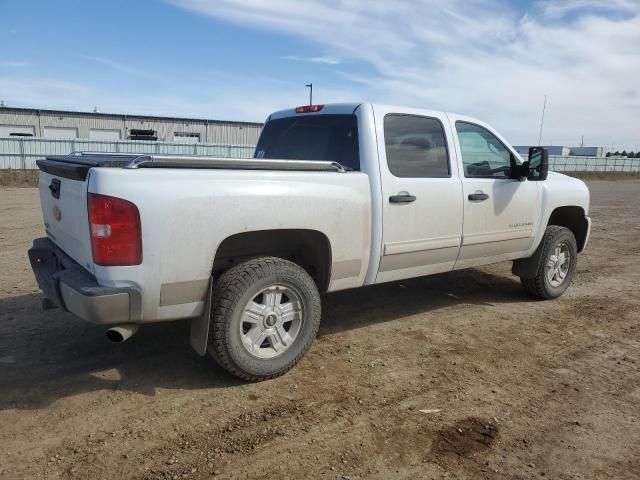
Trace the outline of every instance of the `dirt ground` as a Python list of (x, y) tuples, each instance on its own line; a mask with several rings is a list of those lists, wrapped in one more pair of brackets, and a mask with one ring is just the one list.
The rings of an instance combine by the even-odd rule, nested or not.
[(0, 188), (0, 478), (155, 479), (253, 478), (388, 479), (472, 478), (477, 479), (623, 479), (640, 477), (640, 180), (591, 181), (594, 229), (591, 244), (579, 260), (577, 280), (564, 296), (553, 302), (535, 302), (524, 294), (508, 263), (334, 294), (325, 298), (323, 322), (319, 337), (303, 361), (283, 378), (250, 385), (233, 379), (209, 359), (198, 357), (188, 346), (188, 323), (173, 323), (146, 327), (124, 345), (109, 344), (101, 327), (89, 325), (59, 311), (41, 312), (38, 292), (25, 255), (31, 239), (43, 233), (36, 189)]
[(36, 187), (38, 183), (38, 176), (39, 170), (14, 170), (0, 169), (0, 187)]

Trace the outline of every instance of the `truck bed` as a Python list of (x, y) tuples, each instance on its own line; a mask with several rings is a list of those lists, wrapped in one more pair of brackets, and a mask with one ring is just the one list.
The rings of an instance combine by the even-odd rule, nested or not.
[[(217, 249), (226, 240), (242, 232), (290, 230), (320, 232), (331, 247), (331, 281), (329, 291), (362, 286), (369, 260), (371, 225), (371, 194), (368, 176), (362, 172), (346, 172), (338, 163), (311, 161), (124, 154), (85, 154), (51, 156), (39, 161), (41, 203), (47, 236), (53, 244), (94, 277), (99, 285), (111, 288), (125, 288), (143, 291), (140, 322), (168, 320), (198, 316), (203, 308), (201, 294), (208, 283)], [(88, 194), (106, 195), (133, 203), (138, 208), (142, 227), (142, 264), (127, 266), (102, 266), (94, 262), (89, 224)], [(174, 293), (184, 294), (188, 288), (191, 293), (176, 300)]]

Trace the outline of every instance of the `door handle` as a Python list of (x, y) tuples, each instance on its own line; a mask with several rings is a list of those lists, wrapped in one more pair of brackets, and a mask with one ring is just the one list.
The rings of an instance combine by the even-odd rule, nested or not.
[(51, 194), (54, 198), (59, 199), (60, 197), (60, 191), (61, 183), (59, 179), (53, 178), (48, 188), (49, 188)]
[(471, 201), (484, 201), (488, 199), (489, 195), (483, 192), (479, 191), (468, 195), (468, 199)]
[(416, 197), (407, 193), (401, 193), (403, 194), (394, 195), (389, 197), (389, 202), (398, 204), (401, 203), (410, 203), (415, 201)]

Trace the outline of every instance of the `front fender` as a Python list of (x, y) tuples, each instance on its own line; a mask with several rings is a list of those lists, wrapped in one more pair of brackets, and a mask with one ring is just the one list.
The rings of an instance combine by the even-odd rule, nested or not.
[[(565, 207), (577, 207), (582, 209), (584, 218), (589, 219), (588, 215), (590, 206), (590, 193), (588, 187), (582, 180), (555, 172), (549, 172), (548, 179), (542, 182), (541, 197), (540, 221), (536, 238), (527, 256), (528, 258), (534, 254), (541, 242), (552, 215), (558, 208)], [(590, 220), (587, 219), (589, 231), (591, 224)], [(580, 250), (584, 250), (584, 244)]]

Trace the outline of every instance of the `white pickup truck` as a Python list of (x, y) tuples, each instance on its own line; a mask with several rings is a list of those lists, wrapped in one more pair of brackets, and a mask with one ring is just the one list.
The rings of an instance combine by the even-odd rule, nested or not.
[(521, 278), (525, 290), (538, 299), (551, 299), (563, 294), (575, 274), (577, 254), (585, 248), (590, 235), (589, 191), (582, 181), (549, 171), (546, 150), (534, 147), (525, 162), (498, 132), (477, 119), (434, 111), (362, 103), (305, 106), (276, 112), (267, 119), (253, 159), (155, 155), (81, 153), (39, 160), (41, 201), (47, 237), (35, 240), (29, 255), (47, 307), (58, 306), (88, 321), (109, 326), (108, 337), (123, 342), (143, 323), (191, 318), (191, 343), (199, 354), (209, 353), (223, 368), (246, 380), (258, 380), (280, 376), (299, 361), (314, 339), (321, 319), (321, 293), (513, 260), (513, 273)]

